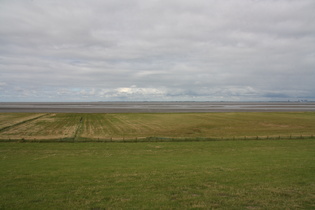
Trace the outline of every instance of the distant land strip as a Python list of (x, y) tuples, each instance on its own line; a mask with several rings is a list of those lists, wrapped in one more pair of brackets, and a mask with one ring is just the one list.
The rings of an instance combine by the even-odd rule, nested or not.
[(178, 113), (201, 112), (272, 112), (311, 111), (315, 111), (315, 102), (57, 102), (52, 103), (46, 102), (17, 102), (13, 103), (7, 102), (0, 102), (0, 113)]

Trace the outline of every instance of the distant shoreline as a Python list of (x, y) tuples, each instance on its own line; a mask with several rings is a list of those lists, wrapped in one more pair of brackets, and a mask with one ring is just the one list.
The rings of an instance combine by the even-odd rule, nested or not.
[(91, 113), (178, 113), (201, 112), (281, 112), (304, 111), (315, 111), (315, 102), (240, 102), (210, 102), (184, 101), (186, 102), (178, 101), (170, 101), (164, 102), (160, 101), (150, 102), (144, 101), (142, 102), (130, 101), (124, 102), (0, 102), (0, 113), (7, 113), (11, 112), (16, 113)]

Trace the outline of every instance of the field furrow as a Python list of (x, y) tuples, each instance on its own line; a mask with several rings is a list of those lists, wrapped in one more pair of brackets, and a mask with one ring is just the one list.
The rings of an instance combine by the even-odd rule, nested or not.
[(51, 114), (44, 116), (35, 120), (30, 121), (7, 129), (2, 132), (0, 137), (3, 139), (22, 139), (20, 138), (29, 139), (52, 139), (65, 138), (69, 138), (73, 137), (78, 126), (78, 121), (79, 123), (80, 116), (76, 114)]
[(1, 126), (15, 125), (0, 131), (0, 139), (62, 139), (66, 138), (87, 139), (131, 138), (156, 137), (185, 138), (226, 138), (258, 136), (281, 136), (315, 135), (315, 112), (261, 113), (253, 113), (142, 113), (108, 114), (82, 114), (68, 113), (46, 114), (40, 114), (36, 115), (32, 114), (23, 115), (18, 113), (14, 116), (15, 114), (0, 113)]
[(0, 131), (4, 129), (15, 125), (23, 122), (26, 121), (36, 118), (43, 115), (43, 114), (25, 113), (7, 113), (5, 114), (0, 114)]

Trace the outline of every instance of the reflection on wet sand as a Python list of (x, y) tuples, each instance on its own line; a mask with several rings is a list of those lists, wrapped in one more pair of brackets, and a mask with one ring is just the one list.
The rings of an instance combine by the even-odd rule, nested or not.
[(61, 102), (57, 103), (57, 102), (52, 103), (46, 102), (38, 103), (40, 102), (32, 103), (31, 102), (25, 103), (17, 103), (2, 102), (0, 105), (0, 112), (33, 112), (37, 113), (41, 112), (50, 113), (155, 113), (188, 112), (262, 112), (285, 111), (315, 111), (315, 102), (305, 102), (301, 103), (297, 102)]

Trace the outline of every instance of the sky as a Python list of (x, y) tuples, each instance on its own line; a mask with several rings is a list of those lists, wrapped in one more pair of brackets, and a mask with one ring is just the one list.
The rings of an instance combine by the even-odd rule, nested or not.
[(107, 101), (276, 101), (315, 100), (315, 0), (309, 0), (0, 0), (0, 102), (20, 102)]

